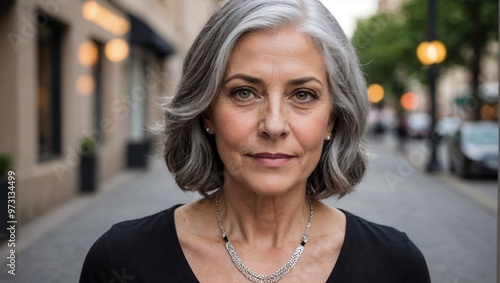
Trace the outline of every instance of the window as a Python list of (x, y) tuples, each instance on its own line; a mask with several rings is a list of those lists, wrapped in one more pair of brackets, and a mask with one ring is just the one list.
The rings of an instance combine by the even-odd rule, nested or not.
[(62, 28), (59, 24), (49, 20), (40, 25), (38, 29), (37, 55), (38, 69), (38, 88), (37, 92), (38, 100), (38, 150), (40, 162), (60, 157), (61, 153), (61, 69), (61, 50)]
[(130, 131), (130, 139), (134, 141), (141, 141), (146, 138), (145, 127), (147, 119), (148, 109), (147, 101), (148, 95), (148, 88), (146, 84), (148, 60), (148, 51), (144, 48), (136, 46), (132, 49), (131, 56), (131, 78), (130, 82), (131, 100)]
[(95, 137), (99, 143), (102, 142), (103, 137), (102, 134), (101, 124), (103, 117), (103, 95), (102, 86), (104, 51), (104, 44), (94, 41), (94, 43), (97, 48), (97, 54), (98, 54), (96, 63), (92, 66), (91, 71), (93, 80), (95, 85), (93, 95), (93, 109), (94, 123), (93, 121), (94, 132), (99, 133)]

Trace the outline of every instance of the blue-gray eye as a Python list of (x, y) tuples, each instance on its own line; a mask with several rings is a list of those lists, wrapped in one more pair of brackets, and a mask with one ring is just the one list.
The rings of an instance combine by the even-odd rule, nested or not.
[(235, 88), (237, 89), (233, 89), (230, 93), (234, 98), (241, 100), (246, 100), (252, 98), (253, 94), (254, 95), (251, 89), (245, 88)]
[(309, 93), (302, 91), (295, 93), (295, 95), (296, 99), (300, 101), (304, 101), (308, 99), (309, 99), (310, 95)]
[(242, 90), (237, 90), (236, 93), (237, 94), (239, 98), (246, 99), (250, 98), (252, 94), (251, 91), (250, 91), (246, 89), (240, 89)]

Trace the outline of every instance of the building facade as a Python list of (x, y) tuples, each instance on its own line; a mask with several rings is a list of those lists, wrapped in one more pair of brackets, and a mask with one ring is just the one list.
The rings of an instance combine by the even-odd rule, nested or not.
[(97, 158), (97, 180), (104, 181), (128, 167), (141, 166), (142, 147), (148, 146), (151, 138), (146, 129), (153, 121), (161, 118), (157, 100), (162, 95), (172, 93), (179, 78), (182, 59), (204, 22), (219, 3), (214, 0), (150, 0), (144, 1), (124, 0), (80, 1), (58, 0), (8, 0), (0, 3), (0, 60), (4, 64), (0, 71), (0, 153), (6, 154), (14, 160), (11, 168), (16, 174), (17, 219), (20, 223), (27, 222), (80, 193), (81, 169), (82, 142), (89, 139), (96, 143), (94, 154)]

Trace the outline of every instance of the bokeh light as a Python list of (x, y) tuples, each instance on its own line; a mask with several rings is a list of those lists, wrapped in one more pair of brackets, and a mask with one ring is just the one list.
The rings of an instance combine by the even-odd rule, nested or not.
[(109, 61), (115, 62), (119, 62), (125, 59), (128, 55), (129, 51), (129, 47), (127, 43), (122, 39), (118, 38), (110, 41), (106, 44), (104, 52)]
[(425, 65), (438, 64), (444, 61), (446, 57), (446, 49), (443, 43), (439, 41), (435, 41), (429, 42), (426, 41), (419, 44), (417, 48), (417, 56), (421, 63)]
[(85, 74), (79, 76), (76, 81), (76, 88), (78, 92), (82, 95), (87, 96), (93, 93), (95, 88), (95, 83), (93, 77), (87, 74)]
[(410, 111), (415, 110), (418, 106), (419, 103), (418, 98), (415, 94), (411, 92), (407, 92), (402, 95), (400, 101), (401, 105), (405, 110)]
[(95, 43), (90, 41), (86, 41), (79, 46), (78, 51), (78, 59), (81, 65), (85, 66), (86, 67), (92, 67), (95, 65), (98, 60), (98, 49)]
[(371, 84), (368, 89), (368, 98), (371, 103), (379, 103), (384, 97), (384, 90), (382, 86), (378, 84)]

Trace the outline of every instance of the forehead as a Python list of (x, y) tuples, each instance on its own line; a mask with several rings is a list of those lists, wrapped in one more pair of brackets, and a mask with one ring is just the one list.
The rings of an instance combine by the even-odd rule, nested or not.
[(277, 29), (271, 29), (249, 32), (242, 36), (236, 43), (231, 54), (226, 74), (238, 71), (242, 69), (258, 69), (262, 70), (277, 69), (290, 73), (299, 72), (312, 72), (326, 80), (326, 71), (323, 54), (310, 36), (293, 27), (284, 27)]

